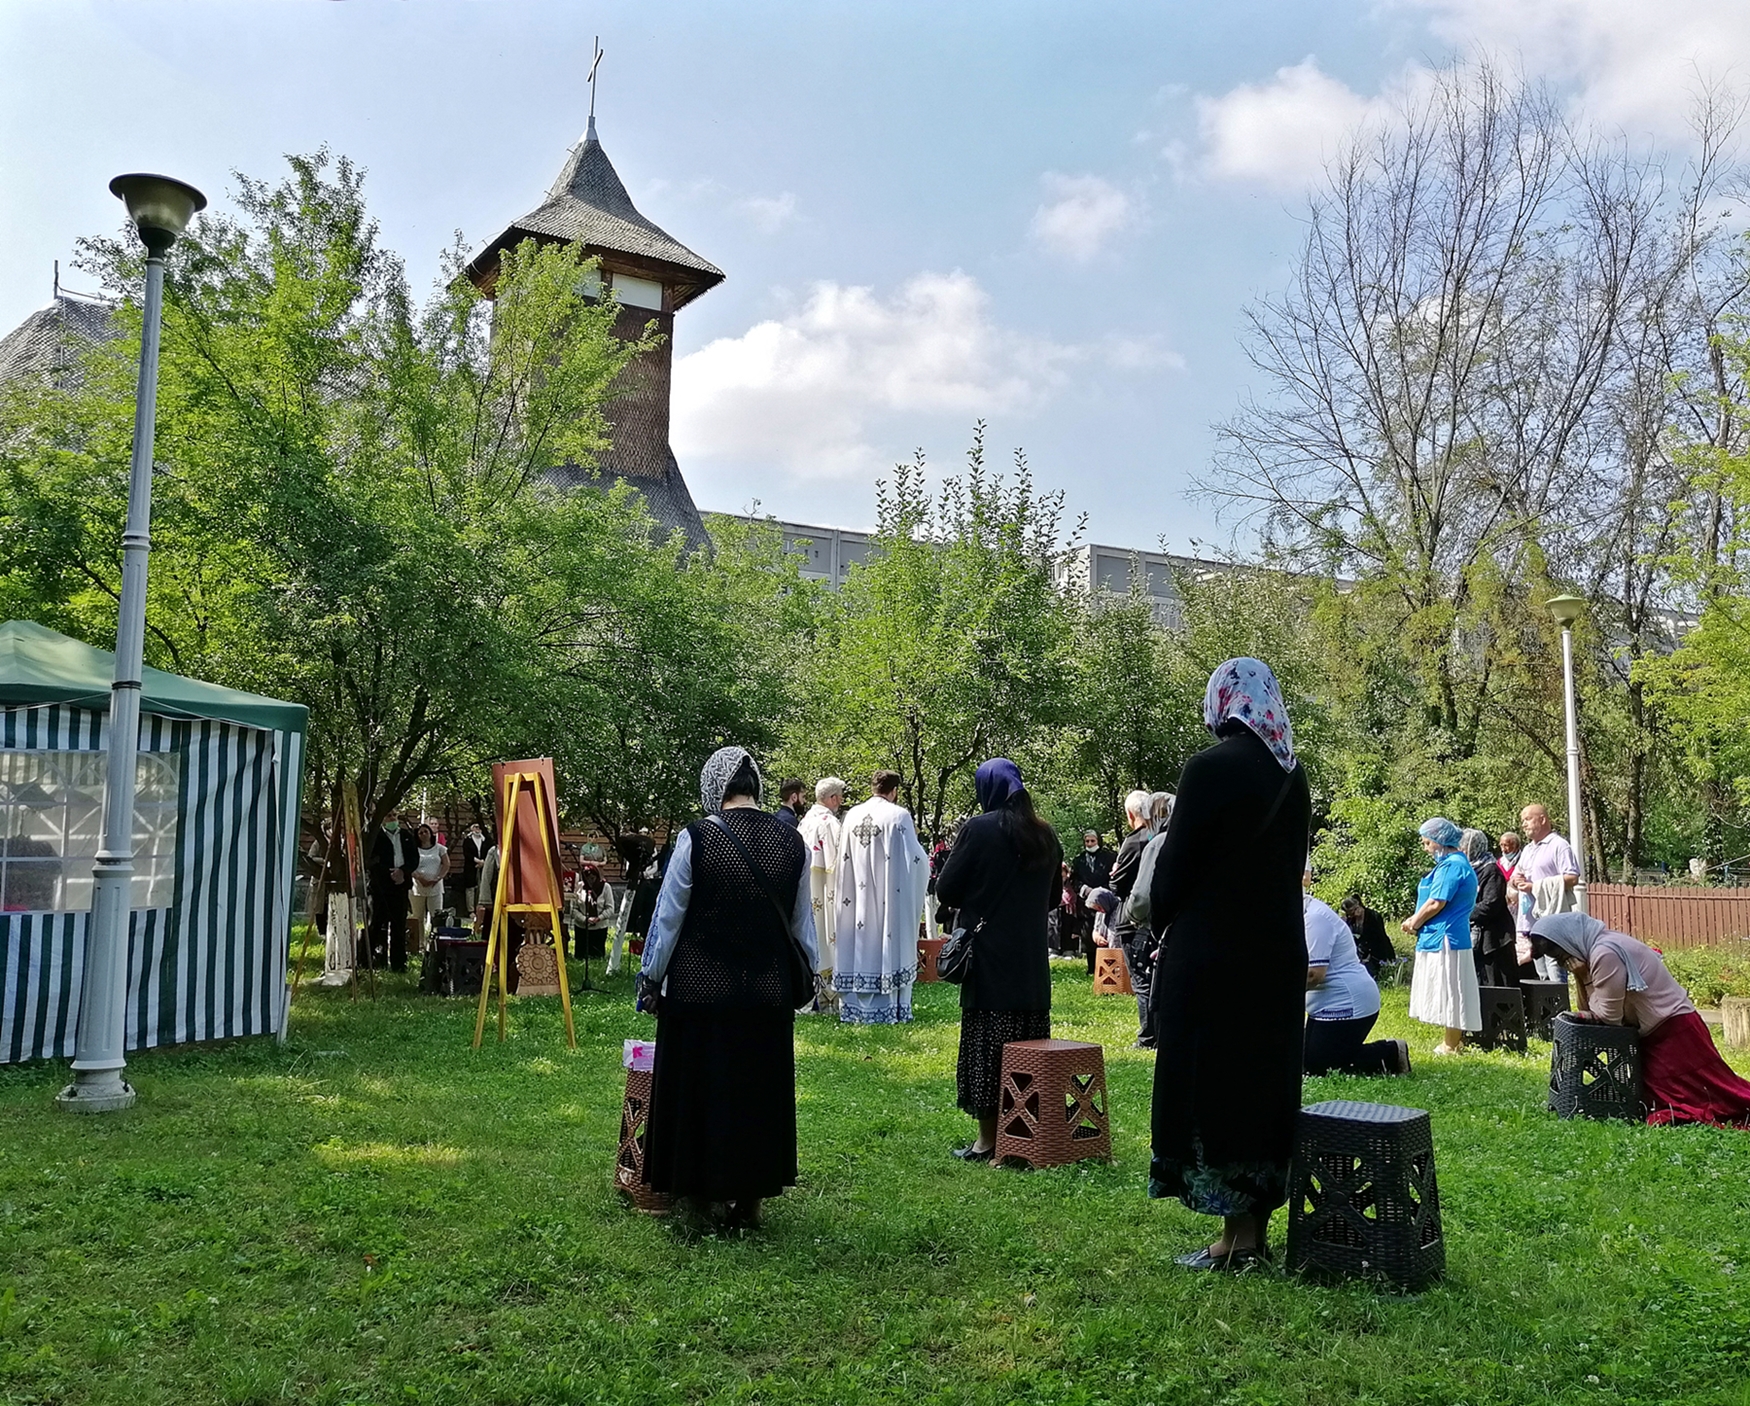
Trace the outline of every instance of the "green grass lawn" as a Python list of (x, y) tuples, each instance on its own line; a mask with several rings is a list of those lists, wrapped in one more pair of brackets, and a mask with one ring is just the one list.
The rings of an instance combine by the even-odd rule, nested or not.
[[(1548, 1052), (1419, 1060), (1409, 1081), (1308, 1080), (1305, 1098), (1366, 1097), (1432, 1109), (1450, 1276), (1421, 1298), (1398, 1298), (1360, 1284), (1322, 1287), (1273, 1274), (1193, 1275), (1171, 1261), (1209, 1236), (1213, 1223), (1144, 1196), (1151, 1058), (1131, 1049), (1133, 1003), (1093, 996), (1080, 965), (1057, 966), (1054, 1033), (1106, 1044), (1116, 1163), (1032, 1173), (958, 1164), (947, 1155), (971, 1130), (954, 1106), (955, 990), (919, 987), (915, 1025), (859, 1031), (816, 1019), (797, 1023), (802, 1179), (753, 1238), (697, 1239), (624, 1208), (610, 1187), (622, 1085), (620, 1039), (652, 1028), (630, 1009), (628, 978), (577, 1002), (579, 1050), (565, 1050), (555, 1000), (514, 1006), (510, 1043), (469, 1050), (474, 1007), (390, 984), (377, 1004), (305, 988), (285, 1047), (263, 1041), (143, 1055), (130, 1068), (141, 1102), (125, 1115), (76, 1119), (52, 1107), (64, 1066), (0, 1069), (0, 1401), (75, 1403), (923, 1402), (1176, 1403), (1750, 1402), (1750, 1133), (1557, 1122), (1543, 1107)], [(1391, 991), (1383, 1031), (1432, 1044)]]

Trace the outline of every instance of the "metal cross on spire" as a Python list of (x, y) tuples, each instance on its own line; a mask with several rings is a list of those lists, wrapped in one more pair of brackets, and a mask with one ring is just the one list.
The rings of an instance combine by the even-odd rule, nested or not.
[(590, 103), (587, 134), (589, 138), (595, 138), (595, 102), (597, 87), (597, 71), (605, 53), (600, 44), (598, 35), (594, 42), (594, 51), (591, 65), (589, 69), (587, 79), (590, 89)]

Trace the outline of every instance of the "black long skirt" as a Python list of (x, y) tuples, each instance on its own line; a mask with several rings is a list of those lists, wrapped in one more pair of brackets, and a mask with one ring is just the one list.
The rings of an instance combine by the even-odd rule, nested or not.
[(657, 1191), (716, 1202), (776, 1196), (797, 1180), (797, 1150), (793, 1013), (787, 1009), (677, 1006), (669, 1002), (659, 1012), (645, 1159), (646, 1181)]
[(957, 1106), (974, 1117), (996, 1115), (999, 1106), (1003, 1046), (1009, 1042), (1050, 1038), (1050, 1010), (987, 1010), (965, 1007), (961, 1013), (961, 1027), (957, 1066)]

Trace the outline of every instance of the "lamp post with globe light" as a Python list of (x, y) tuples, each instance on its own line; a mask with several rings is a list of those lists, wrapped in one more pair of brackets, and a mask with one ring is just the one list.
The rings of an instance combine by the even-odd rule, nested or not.
[(1569, 835), (1579, 867), (1579, 875), (1575, 891), (1575, 901), (1578, 912), (1588, 912), (1584, 837), (1581, 804), (1580, 769), (1572, 637), (1572, 627), (1584, 611), (1587, 603), (1583, 597), (1564, 593), (1550, 599), (1544, 604), (1561, 628), (1564, 686)]
[(128, 1108), (135, 1100), (135, 1091), (124, 1080), (128, 933), (132, 880), (133, 822), (142, 677), (156, 395), (165, 255), (196, 213), (207, 205), (203, 193), (183, 182), (159, 175), (131, 174), (115, 177), (109, 190), (123, 201), (148, 254), (127, 514), (123, 538), (123, 574), (109, 720), (103, 837), (94, 866), (94, 888), (82, 977), (72, 1082), (56, 1099), (62, 1107), (79, 1112), (105, 1112)]

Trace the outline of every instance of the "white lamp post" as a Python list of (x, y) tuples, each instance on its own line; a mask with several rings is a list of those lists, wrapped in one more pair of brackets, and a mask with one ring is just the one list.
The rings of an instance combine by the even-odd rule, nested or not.
[(110, 710), (103, 838), (94, 867), (94, 888), (83, 969), (72, 1082), (56, 1101), (73, 1112), (107, 1112), (128, 1108), (135, 1100), (135, 1091), (124, 1081), (128, 930), (131, 895), (133, 827), (148, 561), (156, 392), (165, 254), (207, 200), (194, 186), (161, 175), (131, 174), (117, 177), (109, 187), (124, 203), (148, 254), (140, 362), (126, 524), (123, 536), (123, 576)]
[(1575, 681), (1573, 660), (1572, 627), (1586, 607), (1585, 598), (1565, 593), (1550, 599), (1544, 604), (1561, 627), (1563, 661), (1568, 803), (1570, 838), (1580, 868), (1575, 895), (1576, 908), (1583, 913), (1588, 912), (1585, 859), (1584, 830), (1581, 807), (1580, 770)]

